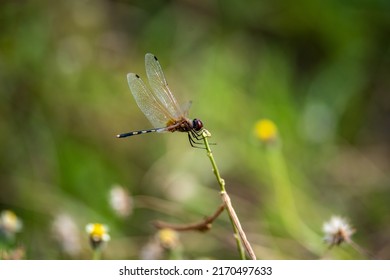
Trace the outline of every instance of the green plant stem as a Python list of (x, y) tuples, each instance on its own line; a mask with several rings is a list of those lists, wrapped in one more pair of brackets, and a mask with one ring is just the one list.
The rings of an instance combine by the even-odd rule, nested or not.
[(221, 190), (220, 192), (221, 196), (229, 215), (230, 220), (232, 225), (237, 246), (241, 259), (246, 260), (244, 249), (242, 242), (243, 243), (247, 252), (251, 259), (255, 260), (256, 257), (251, 246), (246, 237), (246, 235), (242, 228), (238, 218), (234, 209), (231, 203), (230, 197), (228, 195), (226, 191), (224, 179), (221, 178), (218, 168), (215, 161), (209, 144), (207, 138), (212, 135), (205, 129), (202, 134), (207, 153), (213, 168), (213, 171), (219, 184)]
[(298, 194), (293, 192), (295, 189), (290, 180), (287, 167), (282, 152), (280, 144), (275, 144), (273, 145), (267, 146), (266, 152), (266, 156), (269, 165), (275, 193), (275, 205), (283, 205), (283, 207), (278, 207), (280, 217), (287, 231), (300, 242), (304, 244), (306, 248), (317, 254), (321, 254), (323, 250), (323, 246), (317, 241), (321, 239), (320, 236), (311, 230), (301, 218), (298, 212), (295, 198)]
[(97, 248), (93, 250), (93, 260), (100, 260), (101, 258), (101, 256), (102, 252), (100, 248)]

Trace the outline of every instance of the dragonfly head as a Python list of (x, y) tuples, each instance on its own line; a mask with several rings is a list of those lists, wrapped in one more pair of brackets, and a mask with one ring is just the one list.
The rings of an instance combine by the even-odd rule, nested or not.
[(192, 123), (193, 127), (193, 128), (195, 131), (199, 131), (203, 128), (203, 124), (201, 120), (197, 119), (193, 119)]

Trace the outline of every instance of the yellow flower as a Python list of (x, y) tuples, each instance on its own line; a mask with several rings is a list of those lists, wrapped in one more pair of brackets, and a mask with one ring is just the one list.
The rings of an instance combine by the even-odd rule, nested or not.
[(6, 237), (13, 238), (15, 234), (15, 233), (20, 232), (23, 226), (22, 222), (13, 211), (9, 210), (5, 210), (0, 213), (0, 233), (2, 232)]
[(272, 142), (276, 140), (277, 138), (277, 128), (275, 124), (271, 120), (265, 119), (260, 119), (255, 125), (255, 134), (258, 139), (264, 142)]
[(89, 236), (90, 241), (93, 248), (93, 249), (97, 249), (99, 247), (104, 243), (109, 241), (110, 237), (108, 233), (109, 230), (107, 226), (99, 223), (91, 223), (86, 226), (86, 230)]
[(176, 247), (179, 243), (179, 238), (177, 232), (171, 229), (166, 228), (158, 231), (157, 236), (161, 246), (167, 249), (171, 249)]

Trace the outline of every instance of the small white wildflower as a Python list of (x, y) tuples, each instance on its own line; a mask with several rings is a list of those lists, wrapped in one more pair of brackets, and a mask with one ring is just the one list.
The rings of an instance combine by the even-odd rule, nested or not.
[(143, 260), (155, 260), (162, 259), (162, 258), (164, 251), (157, 240), (151, 239), (141, 250), (140, 255), (140, 259)]
[(332, 216), (331, 219), (323, 224), (323, 231), (325, 235), (324, 240), (325, 242), (331, 246), (335, 245), (339, 245), (344, 242), (350, 243), (352, 234), (356, 231), (350, 226), (350, 225), (345, 218), (344, 218), (337, 216)]
[(112, 209), (119, 215), (117, 216), (126, 217), (130, 215), (132, 211), (132, 205), (133, 205), (131, 197), (126, 189), (118, 185), (114, 185), (111, 189), (109, 199)]
[(80, 251), (81, 247), (78, 228), (72, 217), (67, 214), (58, 214), (55, 218), (52, 225), (52, 230), (55, 238), (60, 244), (64, 252), (72, 256), (76, 256)]

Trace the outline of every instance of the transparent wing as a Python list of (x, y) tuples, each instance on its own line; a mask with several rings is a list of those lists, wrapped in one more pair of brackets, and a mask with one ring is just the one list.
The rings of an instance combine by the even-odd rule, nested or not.
[(163, 105), (160, 102), (146, 86), (139, 76), (133, 73), (129, 73), (127, 76), (128, 83), (132, 94), (138, 106), (147, 118), (155, 128), (160, 128), (166, 126), (169, 120), (173, 118)]
[(161, 103), (169, 112), (176, 119), (183, 115), (183, 112), (177, 102), (170, 90), (167, 83), (161, 67), (159, 63), (157, 58), (152, 54), (149, 53), (145, 55), (145, 64), (147, 76), (151, 87), (155, 95)]

